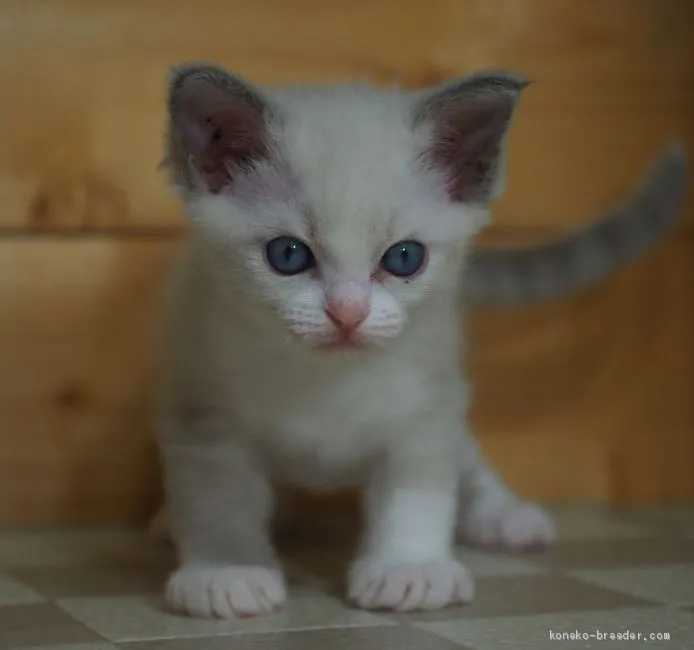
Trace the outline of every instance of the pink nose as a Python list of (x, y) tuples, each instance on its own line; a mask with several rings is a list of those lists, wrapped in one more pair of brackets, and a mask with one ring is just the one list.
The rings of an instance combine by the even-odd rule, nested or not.
[(353, 332), (365, 320), (369, 313), (369, 303), (360, 301), (337, 300), (329, 303), (326, 307), (326, 314), (337, 328), (346, 333)]

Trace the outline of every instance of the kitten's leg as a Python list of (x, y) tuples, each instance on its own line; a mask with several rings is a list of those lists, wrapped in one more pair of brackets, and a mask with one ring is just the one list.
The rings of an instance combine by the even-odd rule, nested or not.
[(384, 463), (378, 466), (365, 491), (365, 507), (366, 523), (361, 553), (351, 567), (348, 579), (348, 596), (355, 604), (366, 609), (391, 609), (402, 611), (421, 609), (437, 609), (456, 603), (468, 602), (473, 598), (474, 586), (472, 577), (466, 568), (454, 558), (452, 545), (454, 532), (459, 465), (456, 461), (456, 449), (446, 445), (438, 445), (422, 432), (421, 437), (426, 442), (415, 445), (405, 442), (391, 453)]
[(272, 504), (272, 493), (266, 475), (252, 454), (242, 446), (225, 442), (167, 443), (162, 447), (167, 484), (167, 502), (173, 538), (179, 554), (181, 565), (170, 577), (166, 589), (166, 600), (169, 606), (180, 613), (207, 618), (232, 618), (270, 613), (278, 609), (286, 598), (285, 583), (270, 540), (269, 526)]
[(536, 504), (520, 499), (507, 487), (501, 477), (493, 470), (484, 457), (476, 441), (466, 433), (463, 448), (463, 471), (460, 486), (458, 516), (458, 533), (463, 540), (478, 546), (501, 549), (517, 549), (549, 546), (555, 541), (556, 535), (554, 523), (548, 514)]
[[(155, 544), (166, 545), (173, 544), (169, 514), (167, 504), (163, 501), (148, 523), (147, 531), (149, 536)], [(294, 495), (289, 492), (285, 491), (278, 494), (278, 500), (276, 504), (276, 512), (272, 527), (275, 532), (281, 532), (290, 526), (292, 522), (295, 509), (295, 502)]]

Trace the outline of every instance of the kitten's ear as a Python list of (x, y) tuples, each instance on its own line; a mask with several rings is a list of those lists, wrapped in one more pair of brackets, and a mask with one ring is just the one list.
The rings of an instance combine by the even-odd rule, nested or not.
[(187, 188), (217, 193), (230, 184), (234, 177), (269, 155), (269, 145), (267, 135), (267, 122), (272, 112), (268, 103), (259, 93), (243, 80), (216, 66), (203, 64), (189, 64), (173, 69), (170, 76), (168, 96), (169, 126), (168, 153), (165, 165), (171, 169), (174, 182)]
[(447, 178), (450, 197), (453, 201), (486, 204), (498, 197), (503, 192), (504, 180), (504, 151), (506, 135), (520, 95), (529, 82), (520, 76), (503, 72), (489, 72), (467, 77), (419, 96), (414, 111), (415, 128), (424, 126), (432, 129), (424, 156), (426, 163), (441, 171)]

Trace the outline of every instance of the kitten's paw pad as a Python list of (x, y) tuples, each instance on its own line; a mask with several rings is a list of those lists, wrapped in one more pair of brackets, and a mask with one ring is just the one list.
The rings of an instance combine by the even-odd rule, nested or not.
[(480, 505), (464, 515), (460, 525), (460, 534), (464, 540), (474, 545), (488, 548), (509, 550), (535, 548), (545, 548), (552, 545), (556, 539), (556, 531), (554, 523), (548, 513), (534, 503), (519, 501), (515, 501), (494, 506)]
[(263, 567), (233, 566), (204, 566), (188, 565), (180, 568), (171, 575), (166, 587), (166, 603), (176, 612), (194, 617), (223, 619), (242, 618), (271, 613), (279, 610), (286, 599), (286, 587), (281, 573), (275, 569)]
[(356, 561), (350, 570), (348, 598), (361, 609), (406, 611), (419, 610), (434, 610), (457, 604), (466, 604), (474, 598), (474, 579), (466, 567), (455, 560), (447, 560), (417, 563), (388, 563), (384, 561), (364, 559)]

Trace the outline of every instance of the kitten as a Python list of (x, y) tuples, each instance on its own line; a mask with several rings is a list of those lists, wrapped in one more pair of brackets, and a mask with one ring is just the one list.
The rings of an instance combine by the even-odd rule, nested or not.
[[(174, 273), (163, 341), (163, 373), (159, 443), (164, 466), (169, 521), (181, 564), (168, 581), (165, 599), (174, 610), (193, 616), (228, 618), (269, 613), (283, 606), (286, 584), (269, 535), (275, 481), (291, 482), (321, 491), (356, 485), (363, 489), (365, 522), (361, 547), (348, 573), (348, 596), (356, 606), (368, 609), (435, 609), (472, 600), (475, 586), (468, 570), (452, 553), (455, 527), (476, 542), (505, 546), (552, 543), (553, 523), (541, 509), (514, 496), (487, 463), (465, 425), (469, 389), (460, 366), (460, 294), (466, 290), (465, 264), (474, 235), (488, 222), (488, 205), (503, 191), (504, 141), (526, 82), (519, 76), (498, 72), (477, 74), (438, 88), (414, 92), (350, 85), (262, 90), (214, 65), (194, 64), (177, 68), (172, 74), (168, 102), (170, 119), (167, 164), (190, 218), (190, 233)], [(675, 205), (653, 205), (653, 220), (667, 222)], [(506, 289), (494, 283), (493, 302), (509, 301)], [(484, 253), (482, 268), (494, 270), (497, 253)], [(471, 270), (473, 292), (479, 299), (479, 274)], [(668, 166), (678, 168), (681, 156), (673, 153)]]

